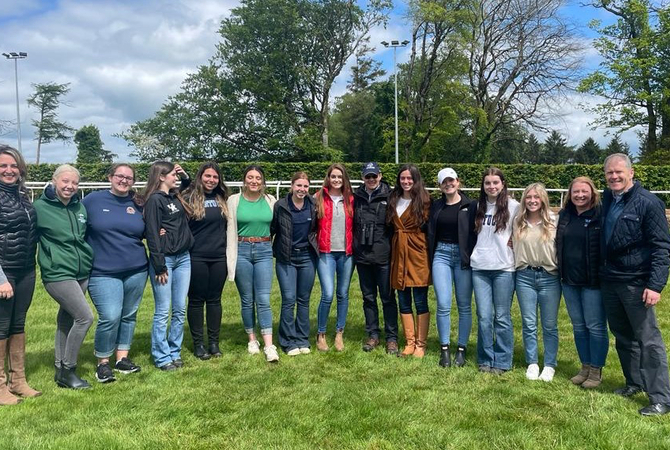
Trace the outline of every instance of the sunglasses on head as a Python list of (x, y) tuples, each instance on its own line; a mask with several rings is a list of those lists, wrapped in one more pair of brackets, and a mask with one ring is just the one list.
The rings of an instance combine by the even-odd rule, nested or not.
[(365, 179), (377, 179), (378, 177), (378, 175), (376, 174), (367, 174), (366, 176), (365, 174)]

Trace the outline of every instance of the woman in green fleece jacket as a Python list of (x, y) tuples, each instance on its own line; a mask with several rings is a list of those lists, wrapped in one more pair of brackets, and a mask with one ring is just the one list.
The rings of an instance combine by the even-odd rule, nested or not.
[(42, 280), (46, 290), (59, 304), (55, 342), (56, 383), (62, 387), (77, 389), (90, 388), (89, 384), (76, 375), (76, 368), (79, 351), (87, 332), (93, 321), (93, 313), (84, 296), (88, 283), (89, 272), (92, 266), (93, 250), (84, 239), (86, 228), (87, 215), (85, 207), (80, 203), (78, 194), (79, 174), (76, 168), (69, 165), (60, 165), (54, 173), (51, 184), (34, 204), (37, 215), (37, 225), (39, 236), (38, 262), (40, 266)]

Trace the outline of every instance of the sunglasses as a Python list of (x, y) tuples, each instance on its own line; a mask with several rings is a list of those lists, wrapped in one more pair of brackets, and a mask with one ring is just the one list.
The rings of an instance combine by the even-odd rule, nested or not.
[(365, 179), (377, 179), (378, 177), (378, 175), (376, 174), (367, 174), (369, 175), (365, 175)]

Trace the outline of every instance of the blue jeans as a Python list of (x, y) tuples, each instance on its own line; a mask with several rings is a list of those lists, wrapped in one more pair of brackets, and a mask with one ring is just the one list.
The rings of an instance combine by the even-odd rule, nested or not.
[(559, 340), (557, 323), (561, 292), (561, 286), (559, 276), (550, 274), (544, 270), (534, 270), (529, 268), (516, 271), (516, 291), (521, 313), (523, 342), (525, 351), (526, 364), (538, 364), (537, 323), (537, 312), (539, 306), (543, 337), (544, 351), (544, 366), (555, 368), (557, 364), (557, 357)]
[(609, 340), (606, 316), (600, 289), (586, 287), (574, 286), (563, 283), (563, 293), (568, 313), (572, 321), (575, 344), (581, 363), (598, 368), (604, 367), (609, 347)]
[(309, 348), (309, 334), (310, 330), (309, 313), (309, 304), (316, 273), (316, 257), (307, 248), (297, 252), (293, 250), (290, 264), (276, 262), (276, 272), (282, 297), (282, 301), (278, 333), (279, 343), (282, 349), (287, 352), (297, 348)]
[(240, 296), (242, 321), (247, 334), (255, 333), (255, 323), (254, 304), (260, 328), (261, 335), (272, 335), (272, 313), (270, 305), (270, 296), (272, 284), (272, 277), (273, 259), (271, 241), (254, 243), (246, 242), (239, 242), (236, 269), (235, 282)]
[(472, 270), (472, 277), (478, 321), (478, 335), (477, 350), (478, 364), (505, 370), (511, 370), (514, 344), (513, 326), (511, 316), (511, 307), (514, 290), (514, 283), (515, 273), (498, 270)]
[(472, 326), (472, 270), (461, 268), (460, 251), (458, 244), (453, 244), (438, 242), (433, 258), (432, 269), (432, 275), (437, 304), (436, 320), (441, 346), (450, 344), (451, 309), (452, 303), (452, 283), (455, 289), (459, 320), (458, 327), (458, 346), (467, 346)]
[(336, 330), (341, 331), (345, 328), (349, 301), (349, 287), (354, 268), (354, 260), (352, 256), (347, 256), (345, 252), (333, 252), (329, 253), (320, 253), (317, 269), (322, 293), (317, 315), (318, 333), (326, 333), (328, 317), (334, 294), (335, 280), (335, 276), (337, 273), (337, 311)]
[(89, 280), (88, 290), (92, 301), (98, 313), (98, 321), (95, 334), (94, 353), (97, 358), (108, 358), (117, 350), (130, 350), (136, 324), (136, 316), (143, 294), (149, 272), (145, 270), (122, 277), (102, 276), (92, 276)]
[(412, 314), (412, 297), (414, 297), (414, 302), (416, 310), (416, 314), (419, 315), (429, 313), (427, 296), (428, 298), (428, 286), (424, 287), (407, 287), (403, 290), (397, 290), (399, 310), (401, 314)]
[[(168, 270), (168, 281), (163, 286), (156, 281), (153, 265), (149, 264), (149, 272), (155, 303), (155, 308), (152, 331), (152, 344), (151, 351), (156, 367), (161, 367), (180, 357), (183, 335), (186, 304), (186, 297), (189, 289), (191, 265), (189, 251), (174, 255), (165, 256), (166, 265)], [(169, 334), (167, 331), (168, 319), (171, 311), (171, 318)]]

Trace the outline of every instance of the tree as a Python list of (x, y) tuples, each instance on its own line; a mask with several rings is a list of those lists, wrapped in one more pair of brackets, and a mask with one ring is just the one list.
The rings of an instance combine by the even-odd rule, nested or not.
[(36, 127), (37, 153), (36, 160), (36, 164), (40, 164), (40, 152), (42, 143), (49, 143), (58, 140), (65, 142), (69, 142), (72, 138), (73, 128), (58, 119), (57, 110), (60, 105), (65, 103), (60, 98), (70, 92), (69, 83), (62, 84), (52, 83), (45, 83), (43, 84), (33, 84), (34, 92), (27, 100), (28, 104), (37, 109), (40, 118), (32, 120), (32, 124)]
[(546, 139), (543, 145), (544, 150), (540, 162), (543, 164), (566, 164), (572, 162), (573, 154), (573, 148), (567, 145), (567, 140), (554, 129)]
[(521, 162), (529, 164), (540, 164), (542, 160), (544, 151), (544, 146), (537, 138), (534, 134), (530, 133), (527, 139), (524, 147), (524, 151)]
[(581, 81), (578, 90), (605, 98), (605, 102), (589, 109), (597, 114), (593, 126), (603, 125), (623, 131), (640, 126), (645, 128), (645, 147), (640, 150), (651, 156), (659, 147), (659, 139), (670, 147), (670, 67), (666, 58), (670, 55), (670, 14), (667, 7), (661, 9), (657, 15), (648, 0), (594, 0), (591, 5), (614, 15), (617, 19), (616, 23), (603, 27), (599, 21), (594, 21), (590, 26), (601, 34), (594, 44), (603, 59), (598, 70), (594, 71)]
[[(619, 135), (615, 135), (610, 141), (603, 151), (602, 156), (603, 160), (611, 154), (618, 153), (622, 153), (627, 155), (633, 160), (630, 150), (630, 146), (626, 143), (622, 142)], [(601, 163), (604, 161), (600, 161)]]
[(559, 12), (563, 5), (562, 0), (473, 0), (469, 7), (468, 24), (471, 28), (468, 51), (469, 69), (469, 86), (477, 112), (470, 121), (473, 147), (480, 161), (488, 161), (492, 142), (499, 127), (510, 124), (523, 124), (533, 129), (546, 131), (545, 121), (563, 98), (563, 94), (576, 83), (576, 74), (579, 67), (579, 49), (573, 29), (564, 21)]
[(74, 134), (74, 141), (77, 147), (77, 164), (88, 163), (112, 162), (117, 155), (103, 148), (103, 143), (101, 139), (99, 130), (97, 126), (91, 124), (81, 128)]
[(592, 137), (588, 137), (581, 146), (576, 149), (574, 156), (574, 162), (578, 164), (601, 164), (603, 160), (603, 151), (596, 141)]

